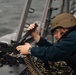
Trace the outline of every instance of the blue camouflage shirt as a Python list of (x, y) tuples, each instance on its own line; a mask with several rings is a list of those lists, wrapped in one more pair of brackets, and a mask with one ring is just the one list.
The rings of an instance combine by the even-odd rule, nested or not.
[(37, 57), (41, 59), (42, 60), (48, 61), (46, 60), (53, 61), (60, 61), (64, 60), (70, 56), (70, 55), (76, 51), (76, 30), (71, 32), (64, 38), (63, 38), (58, 42), (53, 45), (46, 40), (41, 37), (38, 43), (37, 42), (38, 47), (32, 47), (31, 52), (32, 55)]

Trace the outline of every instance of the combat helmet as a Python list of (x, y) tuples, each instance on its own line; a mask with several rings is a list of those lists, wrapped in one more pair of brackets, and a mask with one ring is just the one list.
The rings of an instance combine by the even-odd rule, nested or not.
[(61, 27), (66, 28), (71, 27), (75, 25), (76, 25), (76, 19), (72, 14), (68, 13), (63, 13), (59, 15), (54, 18), (51, 22), (51, 30), (52, 32), (59, 27)]

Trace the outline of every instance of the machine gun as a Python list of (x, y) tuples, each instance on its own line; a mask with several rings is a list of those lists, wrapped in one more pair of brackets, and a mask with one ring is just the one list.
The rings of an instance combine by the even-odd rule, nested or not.
[[(16, 64), (23, 63), (24, 63), (23, 59), (22, 58), (26, 56), (20, 55), (19, 51), (16, 50), (16, 48), (18, 45), (22, 45), (26, 42), (27, 42), (34, 39), (30, 38), (26, 39), (34, 30), (35, 32), (35, 28), (36, 29), (38, 25), (36, 23), (35, 26), (32, 30), (27, 31), (27, 33), (25, 33), (25, 34), (19, 42), (13, 41), (11, 41), (11, 44), (7, 44), (7, 43), (0, 42), (0, 60), (1, 66), (5, 64), (11, 65), (11, 66)], [(12, 58), (12, 59), (11, 60), (11, 58)], [(11, 61), (13, 62), (10, 62)]]

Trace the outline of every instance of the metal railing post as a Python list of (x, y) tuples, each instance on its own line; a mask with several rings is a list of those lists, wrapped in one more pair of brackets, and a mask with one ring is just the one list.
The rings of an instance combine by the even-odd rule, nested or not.
[(21, 38), (24, 27), (24, 26), (26, 22), (29, 11), (29, 10), (31, 3), (32, 0), (26, 0), (25, 3), (25, 4), (21, 18), (18, 30), (15, 40), (15, 41), (19, 41)]
[(70, 2), (69, 0), (65, 0), (65, 12), (68, 13), (69, 13), (69, 8), (70, 4), (69, 6)]
[[(46, 2), (45, 6), (41, 20), (40, 29), (40, 35), (43, 36), (44, 36), (44, 31), (46, 31), (46, 27), (47, 29), (46, 24), (48, 27), (50, 23), (50, 19), (51, 15), (50, 10), (52, 2), (52, 0), (46, 0)], [(45, 32), (45, 34), (46, 34), (46, 33)]]

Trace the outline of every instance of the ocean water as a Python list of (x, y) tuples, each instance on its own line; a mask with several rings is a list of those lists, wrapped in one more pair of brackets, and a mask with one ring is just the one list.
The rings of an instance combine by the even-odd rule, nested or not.
[[(17, 29), (19, 25), (22, 13), (26, 0), (0, 0), (0, 36), (2, 36), (10, 33)], [(30, 24), (31, 23), (35, 22), (36, 21), (41, 21), (41, 19), (43, 12), (45, 4), (47, 0), (32, 0), (31, 7), (32, 8), (36, 11), (34, 13), (30, 13), (29, 12), (28, 17), (26, 22)], [(59, 12), (61, 8), (62, 0), (53, 0), (53, 4), (52, 5), (55, 9), (57, 6), (58, 10), (53, 12), (53, 15), (57, 15)]]
[[(2, 36), (12, 32), (17, 29), (17, 28), (19, 25), (21, 17), (25, 2), (27, 1), (25, 0), (0, 0), (0, 36)], [(27, 21), (27, 23), (33, 23), (34, 21), (41, 20), (41, 17), (44, 5), (46, 0), (32, 0), (31, 6), (35, 11), (35, 12), (31, 14), (32, 13), (29, 13)]]

